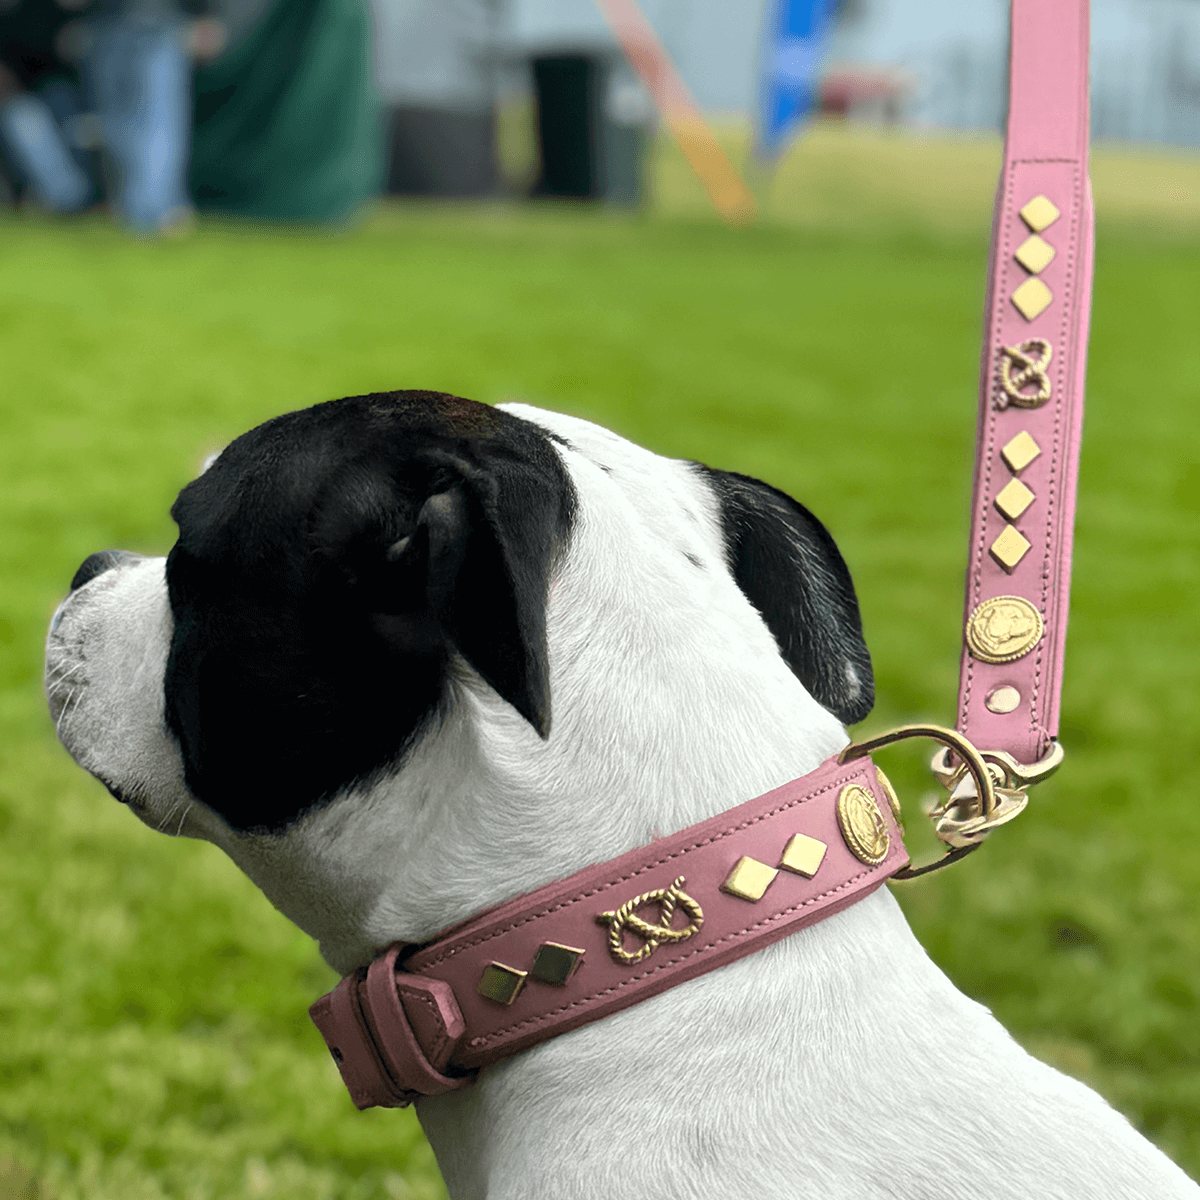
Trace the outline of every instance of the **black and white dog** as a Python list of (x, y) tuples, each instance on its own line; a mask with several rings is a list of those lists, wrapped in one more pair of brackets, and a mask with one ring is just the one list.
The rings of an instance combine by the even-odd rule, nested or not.
[[(231, 443), (180, 496), (173, 510), (180, 536), (166, 560), (110, 551), (84, 562), (48, 633), (47, 690), (60, 737), (72, 756), (152, 828), (216, 842), (344, 973), (395, 941), (419, 942), (489, 906), (715, 814), (808, 772), (847, 742), (844, 726), (869, 712), (874, 688), (850, 578), (831, 537), (807, 510), (764, 483), (655, 455), (585, 421), (515, 405), (491, 408), (436, 393), (400, 392), (345, 399), (272, 420)], [(961, 995), (925, 956), (885, 888), (840, 914), (745, 959), (487, 1069), (471, 1089), (419, 1103), (418, 1112), (455, 1198), (608, 1200), (802, 1196), (831, 1200), (1079, 1200), (1200, 1197), (1200, 1190), (1090, 1090), (1027, 1056), (983, 1008)]]

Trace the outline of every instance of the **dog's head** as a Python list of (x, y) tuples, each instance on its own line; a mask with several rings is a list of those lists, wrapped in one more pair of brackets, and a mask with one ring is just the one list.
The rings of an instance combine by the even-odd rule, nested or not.
[(657, 456), (589, 423), (515, 405), (500, 410), (437, 393), (403, 392), (348, 398), (273, 419), (230, 444), (180, 495), (173, 509), (180, 536), (166, 560), (108, 551), (84, 562), (48, 634), (47, 691), (62, 740), (72, 755), (153, 827), (205, 837), (223, 846), (287, 914), (318, 937), (333, 965), (345, 970), (396, 937), (418, 939), (482, 906), (741, 800), (814, 766), (872, 706), (872, 677), (849, 573), (825, 528), (789, 497), (755, 480)]

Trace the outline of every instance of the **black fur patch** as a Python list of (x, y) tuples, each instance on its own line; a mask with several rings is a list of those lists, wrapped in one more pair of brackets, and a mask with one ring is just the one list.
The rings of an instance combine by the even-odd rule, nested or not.
[(347, 398), (276, 418), (232, 442), (207, 472), (183, 489), (172, 511), (180, 535), (167, 560), (167, 579), (175, 628), (165, 676), (166, 721), (181, 745), (188, 788), (238, 830), (280, 831), (302, 813), (397, 762), (446, 697), (448, 657), (456, 650), (544, 736), (551, 728), (544, 604), (553, 564), (570, 531), (576, 501), (572, 486), (544, 430), (499, 410), (436, 392), (394, 392)]
[(863, 720), (874, 704), (874, 684), (870, 657), (863, 637), (860, 614), (850, 574), (830, 534), (809, 511), (786, 494), (756, 479), (695, 464), (713, 489), (720, 503), (728, 564), (745, 596), (761, 614), (790, 668), (815, 699), (847, 725)]

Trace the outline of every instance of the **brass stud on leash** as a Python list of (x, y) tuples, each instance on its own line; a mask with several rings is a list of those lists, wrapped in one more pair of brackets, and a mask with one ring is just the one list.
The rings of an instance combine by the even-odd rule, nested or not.
[(1014, 473), (1019, 473), (1039, 456), (1041, 452), (1041, 448), (1032, 436), (1026, 431), (1022, 430), (1009, 441), (1001, 450), (1001, 454), (1007, 464)]
[[(1031, 338), (1016, 345), (1002, 347), (1000, 352), (999, 377), (1001, 391), (996, 401), (997, 407), (1002, 410), (1011, 404), (1023, 408), (1037, 408), (1050, 400), (1052, 395), (1052, 386), (1047, 372), (1053, 357), (1052, 343), (1043, 338)], [(1033, 384), (1035, 391), (1026, 391)]]
[(1040, 233), (1056, 221), (1061, 215), (1058, 208), (1043, 194), (1039, 194), (1029, 201), (1019, 212), (1021, 219), (1033, 233)]
[(1019, 286), (1013, 293), (1011, 297), (1012, 302), (1026, 321), (1032, 321), (1053, 302), (1053, 294), (1041, 278), (1031, 277)]
[(966, 622), (965, 635), (968, 648), (972, 656), (980, 661), (993, 664), (1001, 664), (1017, 660), (1033, 649), (1043, 635), (1044, 625), (1041, 615), (1029, 601), (1019, 596), (1005, 595), (986, 599), (974, 609)]
[(1014, 478), (999, 492), (994, 501), (995, 507), (1009, 520), (1015, 522), (1026, 510), (1035, 498), (1034, 493), (1018, 479)]
[(1027, 270), (1032, 274), (1039, 274), (1054, 259), (1056, 252), (1054, 248), (1038, 235), (1034, 234), (1025, 241), (1014, 253), (1014, 258)]

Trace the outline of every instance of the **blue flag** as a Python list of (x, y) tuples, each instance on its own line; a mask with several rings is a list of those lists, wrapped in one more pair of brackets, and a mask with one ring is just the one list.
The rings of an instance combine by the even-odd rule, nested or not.
[(808, 113), (817, 94), (820, 67), (825, 52), (832, 13), (836, 0), (768, 0), (762, 56), (756, 137), (758, 153), (764, 159), (776, 159), (792, 134)]

